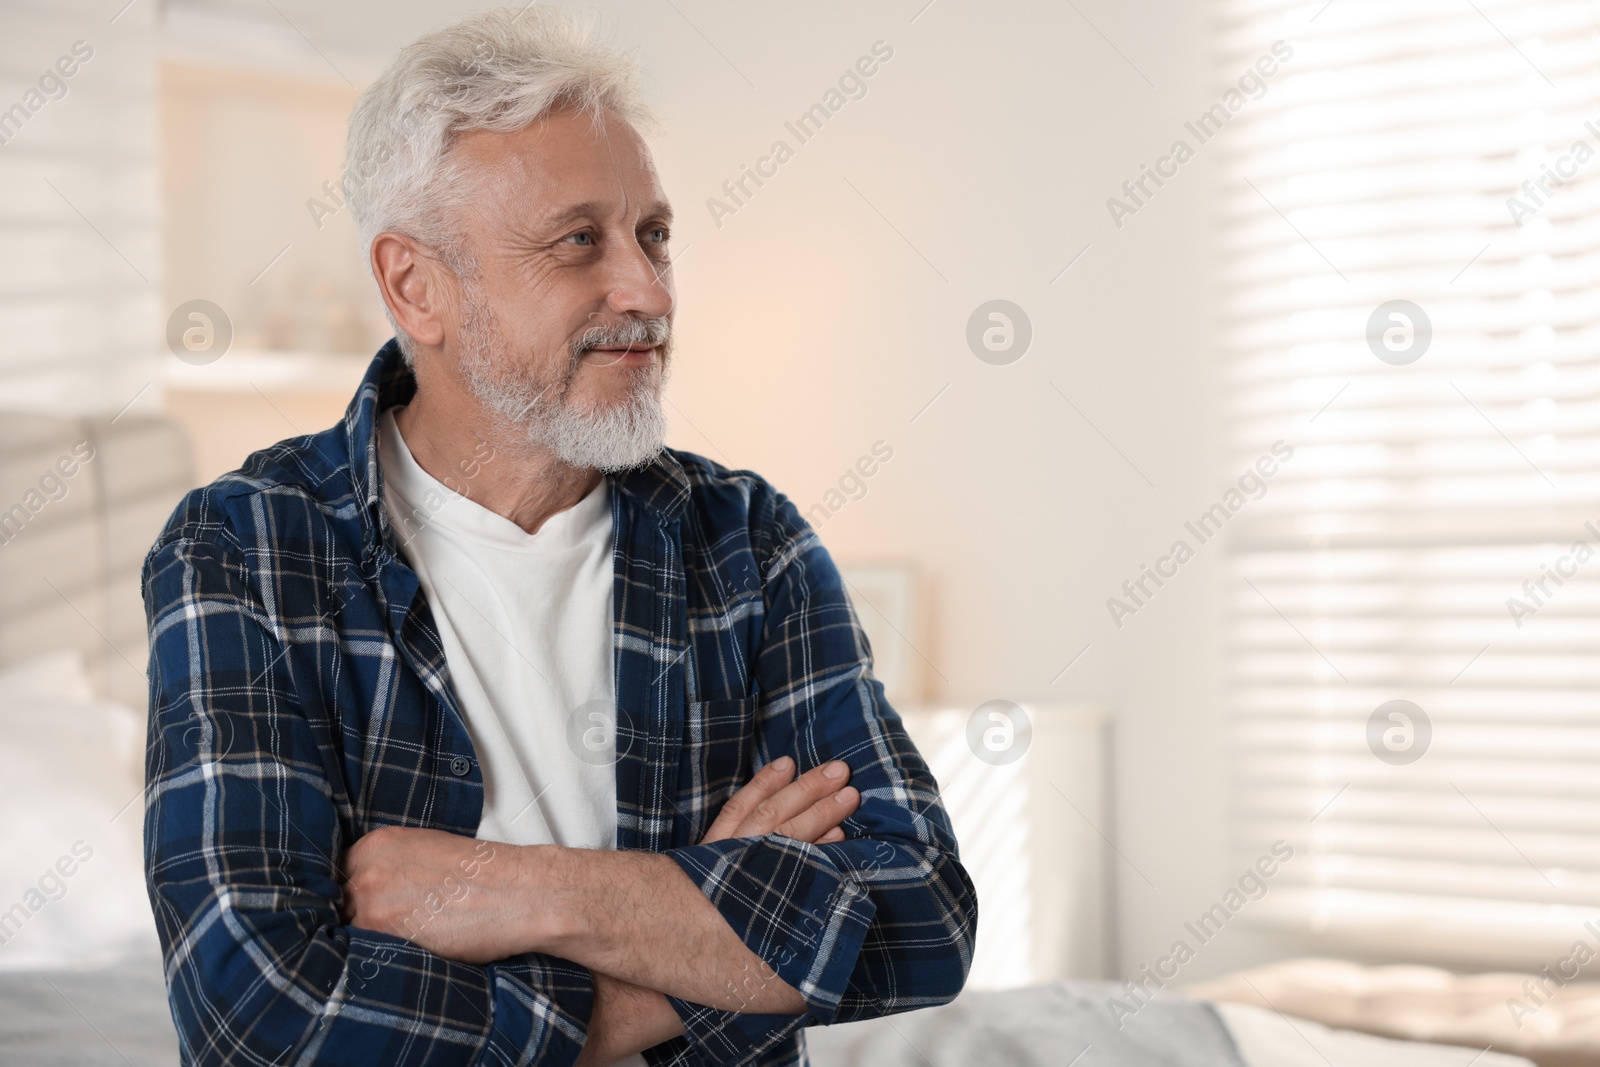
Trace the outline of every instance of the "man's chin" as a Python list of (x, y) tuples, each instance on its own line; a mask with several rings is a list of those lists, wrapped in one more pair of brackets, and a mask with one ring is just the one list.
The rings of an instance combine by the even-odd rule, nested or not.
[(663, 449), (666, 425), (660, 402), (653, 396), (640, 396), (637, 392), (614, 403), (587, 410), (568, 406), (557, 412), (530, 421), (527, 428), (531, 439), (546, 446), (562, 461), (570, 466), (614, 472), (642, 467), (653, 461)]
[(635, 455), (614, 458), (611, 462), (598, 465), (594, 469), (606, 474), (619, 474), (647, 467), (657, 459), (664, 450), (664, 444), (659, 444), (652, 449), (640, 452)]
[(567, 440), (554, 444), (554, 451), (562, 461), (573, 467), (598, 470), (604, 473), (619, 473), (646, 467), (659, 457), (665, 446), (661, 440), (613, 439), (602, 437), (589, 437), (580, 441)]

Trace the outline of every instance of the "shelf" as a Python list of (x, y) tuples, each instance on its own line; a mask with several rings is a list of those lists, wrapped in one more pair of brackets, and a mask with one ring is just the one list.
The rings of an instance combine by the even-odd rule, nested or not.
[(371, 355), (235, 349), (212, 364), (195, 365), (176, 359), (169, 360), (165, 387), (170, 391), (204, 393), (298, 392), (311, 393), (337, 393), (347, 397), (353, 396), (371, 362)]

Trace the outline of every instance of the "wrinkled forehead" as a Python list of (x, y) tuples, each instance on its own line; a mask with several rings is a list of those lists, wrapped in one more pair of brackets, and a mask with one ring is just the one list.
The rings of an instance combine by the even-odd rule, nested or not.
[(536, 231), (580, 214), (609, 221), (636, 221), (664, 213), (667, 203), (649, 148), (640, 134), (625, 120), (605, 111), (597, 118), (590, 113), (559, 109), (520, 130), (506, 133), (474, 129), (461, 134), (451, 149), (452, 159), (475, 186), (471, 200), (474, 211), (491, 224)]

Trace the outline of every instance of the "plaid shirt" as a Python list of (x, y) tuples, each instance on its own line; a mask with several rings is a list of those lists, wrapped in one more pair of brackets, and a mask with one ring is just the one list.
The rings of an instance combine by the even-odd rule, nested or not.
[[(594, 1002), (589, 970), (551, 955), (527, 953), (480, 967), (439, 957), (401, 938), (341, 924), (339, 856), (376, 826), (426, 827), (473, 837), (483, 805), (483, 783), (432, 616), (382, 501), (376, 436), (377, 414), (414, 396), (416, 384), (392, 341), (379, 351), (339, 427), (271, 446), (179, 504), (145, 560), (142, 585), (151, 640), (145, 843), (148, 887), (165, 956), (170, 1002), (187, 1064), (570, 1065), (580, 1054)], [(756, 954), (803, 995), (808, 1012), (793, 1016), (723, 1012), (670, 997), (687, 1033), (646, 1052), (650, 1064), (806, 1064), (802, 1029), (946, 1003), (962, 989), (970, 964), (978, 906), (933, 778), (870, 671), (870, 653), (833, 561), (790, 501), (757, 476), (670, 449), (650, 465), (612, 478), (618, 847), (668, 854)], [(788, 753), (803, 771), (833, 758), (847, 760), (862, 798), (839, 843), (814, 846), (775, 834), (698, 844), (724, 802), (764, 764)]]

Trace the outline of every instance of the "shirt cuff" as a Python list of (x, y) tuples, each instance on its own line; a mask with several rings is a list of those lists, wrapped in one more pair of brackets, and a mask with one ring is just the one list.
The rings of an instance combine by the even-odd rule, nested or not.
[[(492, 997), (489, 1038), (474, 1067), (511, 1067), (532, 1062), (570, 1065), (576, 1062), (586, 1042), (594, 1005), (593, 975), (590, 969), (550, 957), (535, 958), (524, 956), (485, 966)], [(519, 1044), (514, 1035), (527, 1035), (527, 1040)]]
[(675, 1056), (665, 1058), (651, 1067), (738, 1067), (757, 1062), (776, 1045), (809, 1022), (809, 1015), (747, 1014), (718, 1010), (668, 996), (668, 1000), (684, 1023), (685, 1035), (674, 1040), (682, 1044), (682, 1051)]
[[(808, 1010), (802, 1015), (751, 1014), (716, 1010), (668, 997), (685, 1025), (687, 1039), (711, 1064), (745, 1064), (801, 1026), (832, 1023), (877, 908), (867, 892), (832, 861), (826, 848), (774, 834), (758, 838), (737, 838), (665, 851), (710, 900), (744, 944), (802, 996)], [(738, 997), (741, 982), (729, 982), (729, 992)]]

